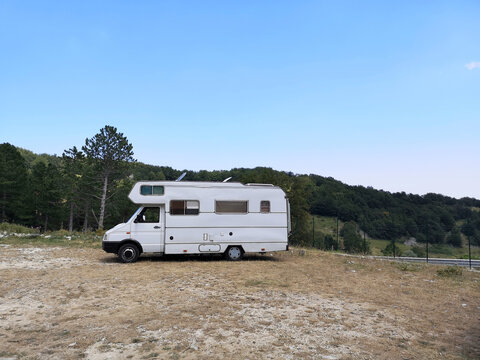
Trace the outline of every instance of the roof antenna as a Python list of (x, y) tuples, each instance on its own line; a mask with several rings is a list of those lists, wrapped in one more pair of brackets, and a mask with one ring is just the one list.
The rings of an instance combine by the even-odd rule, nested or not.
[(229, 177), (224, 180), (223, 179), (223, 183), (225, 183), (229, 181), (232, 177)]
[(185, 172), (183, 173), (174, 181), (178, 182), (182, 180), (185, 176), (187, 173), (188, 172)]

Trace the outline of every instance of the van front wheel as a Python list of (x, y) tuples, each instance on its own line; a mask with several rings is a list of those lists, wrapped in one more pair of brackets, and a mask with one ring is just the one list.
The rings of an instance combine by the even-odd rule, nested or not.
[(140, 254), (138, 247), (135, 245), (130, 243), (122, 246), (120, 248), (118, 252), (118, 256), (121, 262), (126, 263), (131, 263), (135, 262), (138, 258)]
[(243, 252), (241, 248), (237, 246), (231, 246), (233, 247), (229, 247), (225, 253), (225, 255), (227, 259), (232, 261), (236, 261), (240, 260), (243, 256)]

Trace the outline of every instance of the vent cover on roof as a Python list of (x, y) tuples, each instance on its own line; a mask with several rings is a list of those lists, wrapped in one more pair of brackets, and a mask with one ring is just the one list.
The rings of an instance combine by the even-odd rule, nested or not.
[(186, 176), (187, 172), (182, 173), (175, 181), (178, 182), (180, 181)]

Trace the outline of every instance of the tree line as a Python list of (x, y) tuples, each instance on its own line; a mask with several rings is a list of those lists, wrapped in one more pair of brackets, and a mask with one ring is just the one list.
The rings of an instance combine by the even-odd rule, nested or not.
[[(82, 146), (66, 149), (61, 156), (39, 155), (7, 143), (0, 144), (0, 220), (39, 228), (43, 231), (61, 229), (72, 231), (86, 231), (109, 228), (128, 219), (136, 208), (127, 197), (134, 183), (140, 180), (176, 180), (185, 170), (179, 170), (169, 167), (144, 164), (134, 159), (133, 146), (124, 135), (113, 126), (106, 126), (91, 138), (87, 138)], [(457, 199), (437, 194), (418, 195), (402, 193), (394, 193), (361, 186), (350, 186), (331, 178), (312, 174), (305, 175), (279, 171), (263, 167), (251, 169), (240, 168), (216, 171), (188, 171), (185, 180), (196, 181), (222, 181), (230, 176), (235, 181), (246, 183), (269, 183), (280, 186), (286, 192), (291, 204), (293, 234), (290, 241), (294, 244), (308, 244), (310, 237), (309, 218), (311, 214), (336, 217), (349, 225), (343, 231), (349, 239), (357, 239), (350, 247), (356, 251), (359, 230), (364, 231), (370, 237), (384, 239), (397, 239), (403, 237), (415, 237), (419, 242), (448, 243), (454, 246), (462, 246), (462, 234), (469, 237), (473, 244), (480, 245), (480, 200), (472, 198)], [(336, 246), (329, 237), (323, 242), (329, 246)]]

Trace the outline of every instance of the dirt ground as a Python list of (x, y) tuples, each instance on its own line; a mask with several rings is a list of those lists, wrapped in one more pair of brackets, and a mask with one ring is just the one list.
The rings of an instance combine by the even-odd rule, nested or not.
[(85, 358), (90, 359), (398, 359), (480, 359), (480, 273), (464, 270), (462, 276), (446, 277), (437, 276), (437, 266), (402, 265), (385, 261), (347, 257), (316, 251), (294, 251), (264, 255), (253, 255), (240, 262), (229, 262), (220, 258), (180, 257), (141, 257), (136, 264), (120, 264), (113, 255), (96, 249), (0, 245), (0, 358), (53, 359)]

